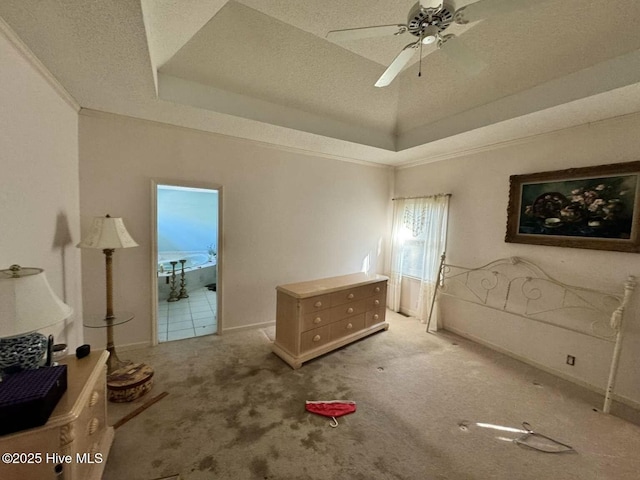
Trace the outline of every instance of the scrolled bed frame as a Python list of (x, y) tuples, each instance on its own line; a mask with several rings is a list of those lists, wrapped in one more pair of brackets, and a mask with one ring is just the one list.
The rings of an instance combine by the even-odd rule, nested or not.
[[(605, 394), (603, 413), (609, 413), (611, 405), (621, 348), (623, 332), (622, 327), (624, 313), (636, 284), (635, 277), (629, 276), (624, 284), (624, 291), (618, 294), (566, 284), (554, 279), (532, 262), (518, 257), (503, 258), (477, 268), (463, 267), (445, 263), (445, 255), (442, 255), (434, 300), (440, 295), (452, 296), (457, 299), (553, 326), (614, 343), (608, 383)], [(433, 312), (433, 308), (427, 324), (427, 332)]]

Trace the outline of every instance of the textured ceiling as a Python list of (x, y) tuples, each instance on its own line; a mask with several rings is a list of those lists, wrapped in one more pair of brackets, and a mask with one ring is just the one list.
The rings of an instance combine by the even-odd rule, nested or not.
[[(418, 77), (419, 54), (389, 87), (377, 88), (372, 85), (404, 46), (415, 40), (409, 33), (396, 36), (336, 42), (326, 40), (327, 31), (405, 22), (414, 0), (313, 0), (128, 0), (95, 2), (83, 0), (1, 0), (0, 16), (84, 108), (129, 115), (349, 159), (396, 165), (440, 159), (459, 152), (584, 123), (640, 111), (640, 36), (637, 32), (640, 4), (637, 0), (607, 0), (606, 9), (596, 0), (531, 0), (526, 8), (500, 14), (464, 26), (453, 25), (446, 30), (487, 66), (480, 73), (470, 74), (443, 51), (431, 46), (423, 46), (422, 76)], [(514, 0), (481, 0), (486, 5), (495, 2), (507, 5)], [(476, 2), (461, 0), (452, 5), (456, 8)]]

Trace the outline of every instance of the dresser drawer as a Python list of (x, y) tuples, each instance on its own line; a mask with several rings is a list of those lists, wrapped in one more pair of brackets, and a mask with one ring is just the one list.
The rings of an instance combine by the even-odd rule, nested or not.
[(307, 331), (302, 333), (300, 339), (300, 351), (303, 352), (315, 349), (329, 342), (330, 340), (330, 325), (326, 325), (326, 326)]
[(323, 326), (331, 323), (332, 319), (331, 315), (332, 311), (331, 309), (321, 310), (322, 311), (308, 313), (302, 316), (302, 319), (300, 327), (300, 331), (302, 332)]
[(300, 300), (300, 304), (301, 314), (305, 314), (322, 310), (331, 307), (331, 295), (329, 294), (306, 298)]
[(377, 295), (381, 294), (383, 297), (386, 296), (387, 282), (385, 281), (373, 285), (373, 286), (369, 287), (372, 288), (372, 293), (373, 295)]
[[(89, 458), (93, 459), (96, 453), (105, 453), (100, 451), (100, 443), (107, 426), (106, 411), (106, 387), (105, 383), (106, 375), (106, 366), (103, 366), (103, 374), (99, 376), (96, 383), (92, 385), (86, 385), (91, 387), (91, 391), (75, 424), (75, 440), (78, 446), (78, 453), (86, 459)], [(82, 479), (87, 478), (89, 470), (94, 467), (91, 463), (83, 462), (77, 462), (76, 467), (76, 472), (77, 478)]]
[(377, 296), (370, 297), (364, 300), (365, 307), (366, 311), (383, 307), (385, 307), (386, 299), (385, 295), (375, 295)]
[(381, 282), (379, 283), (361, 286), (348, 289), (331, 294), (331, 305), (335, 306), (359, 300), (376, 295), (386, 293), (386, 282)]
[(331, 302), (332, 306), (336, 306), (360, 300), (372, 295), (372, 285), (366, 285), (364, 286), (356, 287), (336, 292), (331, 295)]
[(368, 327), (375, 325), (379, 323), (384, 322), (385, 318), (385, 309), (382, 307), (377, 309), (369, 311), (366, 314), (365, 322), (365, 326)]
[(361, 314), (366, 312), (368, 304), (372, 303), (372, 299), (364, 299), (362, 300), (348, 303), (334, 307), (330, 310), (331, 314), (332, 321), (337, 321), (347, 317)]
[(332, 341), (337, 340), (350, 334), (362, 330), (365, 326), (365, 314), (360, 314), (360, 315), (349, 317), (339, 321), (335, 322), (330, 325), (330, 337)]

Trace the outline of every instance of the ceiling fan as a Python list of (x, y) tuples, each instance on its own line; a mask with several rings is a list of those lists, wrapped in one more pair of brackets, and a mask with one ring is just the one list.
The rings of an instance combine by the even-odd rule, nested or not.
[(450, 0), (420, 0), (409, 11), (407, 23), (337, 30), (328, 32), (326, 39), (337, 42), (391, 35), (399, 36), (407, 32), (418, 39), (405, 46), (402, 51), (398, 54), (375, 84), (376, 87), (384, 87), (389, 85), (409, 62), (418, 49), (422, 52), (422, 46), (434, 44), (458, 63), (471, 75), (478, 73), (486, 66), (485, 62), (477, 58), (452, 34), (444, 34), (445, 30), (453, 23), (462, 25), (480, 20), (494, 14), (501, 14), (527, 7), (535, 3), (530, 0), (483, 0), (455, 9)]

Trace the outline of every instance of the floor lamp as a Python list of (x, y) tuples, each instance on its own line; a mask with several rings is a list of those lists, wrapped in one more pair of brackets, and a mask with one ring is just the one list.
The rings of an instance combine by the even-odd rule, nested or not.
[(106, 272), (106, 315), (85, 316), (84, 327), (97, 328), (105, 327), (107, 331), (107, 349), (110, 354), (107, 364), (107, 395), (109, 400), (115, 402), (126, 402), (131, 401), (147, 393), (152, 387), (153, 368), (143, 363), (124, 362), (118, 359), (116, 352), (113, 334), (113, 327), (127, 322), (134, 318), (133, 313), (123, 312), (114, 313), (113, 302), (112, 258), (116, 249), (139, 246), (131, 237), (127, 231), (121, 218), (113, 218), (108, 215), (94, 218), (92, 228), (88, 236), (78, 244), (78, 247), (87, 248), (102, 249), (105, 256)]

